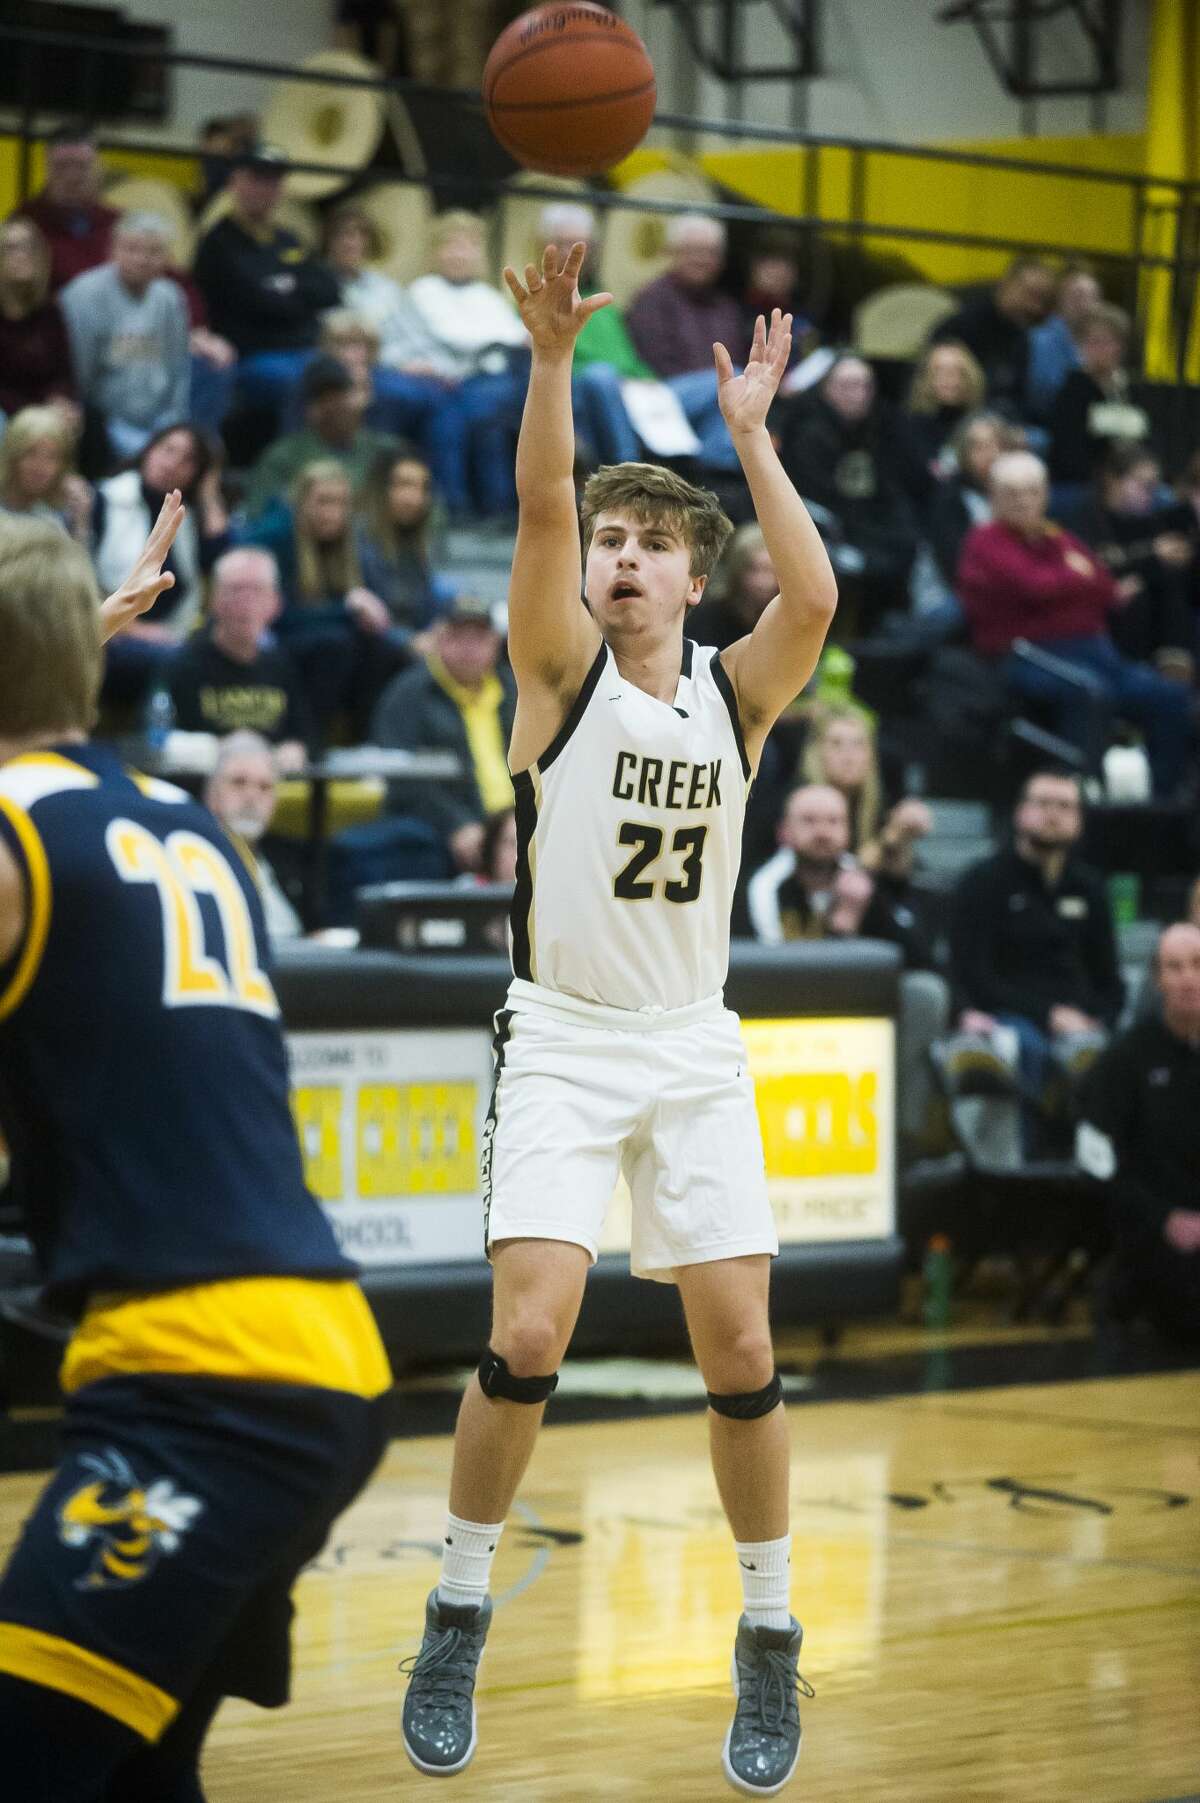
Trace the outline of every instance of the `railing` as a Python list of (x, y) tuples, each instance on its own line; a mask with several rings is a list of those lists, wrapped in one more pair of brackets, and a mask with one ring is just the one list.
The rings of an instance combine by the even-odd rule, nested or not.
[[(1141, 314), (1148, 280), (1169, 284), (1176, 345), (1175, 382), (1182, 385), (1200, 275), (1200, 185), (1151, 173), (1125, 172), (920, 145), (802, 133), (783, 128), (658, 113), (652, 131), (693, 147), (702, 140), (797, 152), (797, 204), (789, 211), (726, 199), (688, 207), (732, 224), (770, 224), (825, 236), (920, 247), (955, 247), (973, 254), (1029, 254), (1066, 258), (1089, 257), (1125, 265), (1131, 310)], [(871, 193), (872, 178), (899, 162), (960, 172), (979, 171), (1124, 191), (1128, 198), (1123, 242), (1067, 243), (1049, 234), (946, 229), (884, 217)], [(438, 90), (411, 80), (386, 80), (190, 51), (147, 51), (118, 40), (0, 24), (0, 46), (10, 46), (20, 73), (18, 184), (22, 198), (30, 191), (32, 146), (41, 139), (35, 101), (41, 56), (70, 54), (81, 57), (83, 94), (94, 92), (99, 59), (115, 56), (154, 61), (164, 67), (373, 90), (406, 102), (435, 100), (462, 115), (480, 115), (481, 99), (475, 91)], [(434, 187), (447, 197), (488, 191), (502, 197), (509, 170), (490, 177), (433, 167), (419, 173), (389, 165), (386, 179)], [(100, 132), (99, 148), (194, 162), (200, 152), (198, 144)], [(599, 211), (628, 210), (666, 216), (679, 210), (676, 202), (637, 198), (608, 186), (592, 188), (580, 197)], [(348, 183), (363, 177), (362, 168), (292, 159), (293, 169), (343, 175)], [(838, 185), (845, 189), (845, 206), (833, 204), (825, 174), (836, 158), (849, 161)], [(561, 189), (525, 179), (522, 194), (561, 200)]]

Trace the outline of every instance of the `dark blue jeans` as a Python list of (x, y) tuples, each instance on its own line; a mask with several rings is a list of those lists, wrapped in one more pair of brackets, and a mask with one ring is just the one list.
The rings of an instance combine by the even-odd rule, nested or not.
[(1060, 639), (1042, 647), (1049, 653), (1083, 673), (1091, 682), (1086, 690), (1011, 654), (1005, 661), (1004, 674), (1010, 690), (1020, 698), (1049, 703), (1054, 711), (1054, 730), (1085, 752), (1092, 742), (1094, 728), (1103, 736), (1115, 715), (1125, 718), (1143, 730), (1156, 793), (1168, 797), (1176, 791), (1185, 773), (1192, 734), (1190, 692), (1184, 684), (1168, 680), (1148, 666), (1123, 657), (1105, 636)]

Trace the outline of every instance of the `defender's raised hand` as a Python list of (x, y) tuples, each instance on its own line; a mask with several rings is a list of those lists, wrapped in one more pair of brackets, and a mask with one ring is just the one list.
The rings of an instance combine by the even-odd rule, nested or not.
[(174, 585), (175, 575), (162, 569), (186, 512), (179, 489), (175, 489), (166, 495), (155, 523), (129, 575), (121, 586), (103, 602), (100, 612), (101, 640), (105, 642), (141, 615), (149, 611), (162, 593)]
[(769, 333), (763, 316), (759, 315), (756, 321), (752, 347), (743, 372), (737, 375), (728, 351), (723, 343), (715, 343), (713, 349), (718, 381), (718, 401), (731, 435), (749, 433), (763, 426), (787, 365), (791, 347), (792, 314), (782, 314), (777, 308), (772, 313)]
[(504, 269), (504, 278), (515, 300), (536, 351), (569, 351), (582, 327), (595, 312), (612, 301), (612, 294), (600, 293), (583, 300), (578, 289), (578, 279), (586, 251), (583, 242), (575, 242), (561, 265), (556, 247), (548, 246), (544, 253), (540, 270), (533, 264), (526, 265), (524, 285), (510, 266)]

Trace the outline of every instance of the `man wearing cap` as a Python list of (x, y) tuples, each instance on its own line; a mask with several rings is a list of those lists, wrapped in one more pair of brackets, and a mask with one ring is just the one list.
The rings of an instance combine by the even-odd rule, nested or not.
[(401, 452), (403, 445), (399, 438), (367, 428), (362, 421), (372, 398), (368, 387), (356, 381), (344, 363), (335, 356), (320, 353), (307, 362), (299, 381), (304, 413), (304, 427), (277, 440), (264, 453), (251, 472), (244, 503), (248, 518), (257, 519), (273, 502), (284, 498), (298, 475), (308, 464), (333, 458), (343, 466), (356, 492), (361, 488), (372, 466), (384, 455)]
[(388, 797), (388, 810), (423, 819), (443, 836), (456, 868), (473, 871), (481, 864), (486, 818), (513, 806), (513, 788), (505, 754), (515, 716), (516, 690), (510, 671), (499, 663), (502, 640), (493, 623), (488, 603), (463, 593), (432, 630), (430, 648), (420, 663), (394, 677), (376, 705), (370, 736), (375, 744), (397, 748), (451, 751), (461, 760), (462, 776), (423, 785), (406, 784)]
[(231, 211), (202, 237), (192, 271), (205, 300), (212, 330), (233, 343), (239, 355), (238, 395), (245, 404), (277, 413), (288, 391), (296, 385), (318, 336), (322, 312), (337, 305), (340, 291), (334, 274), (323, 262), (309, 255), (294, 236), (273, 219), (282, 193), (286, 159), (270, 146), (257, 145), (234, 159), (228, 181)]

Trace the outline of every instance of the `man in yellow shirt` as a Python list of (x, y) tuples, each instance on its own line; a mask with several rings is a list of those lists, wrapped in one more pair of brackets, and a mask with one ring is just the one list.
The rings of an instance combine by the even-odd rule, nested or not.
[(460, 595), (430, 635), (430, 647), (421, 663), (395, 677), (379, 699), (372, 725), (371, 740), (385, 747), (454, 752), (461, 762), (460, 777), (428, 784), (399, 786), (389, 798), (389, 810), (424, 820), (443, 836), (457, 870), (471, 871), (480, 866), (486, 818), (513, 806), (513, 790), (506, 757), (515, 712), (516, 694), (510, 670), (499, 662), (503, 639), (493, 623), (491, 606), (476, 596)]

